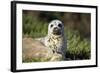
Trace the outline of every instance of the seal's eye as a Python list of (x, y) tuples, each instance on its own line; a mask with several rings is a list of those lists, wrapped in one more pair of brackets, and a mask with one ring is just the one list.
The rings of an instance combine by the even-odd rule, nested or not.
[(62, 27), (62, 25), (60, 24), (57, 25), (60, 27)]
[(53, 27), (53, 25), (49, 26), (52, 27)]

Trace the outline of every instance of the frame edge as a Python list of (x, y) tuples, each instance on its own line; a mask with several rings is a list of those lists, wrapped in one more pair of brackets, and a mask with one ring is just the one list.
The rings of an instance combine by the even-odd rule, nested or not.
[(16, 2), (12, 1), (11, 2), (11, 71), (14, 72), (16, 71)]

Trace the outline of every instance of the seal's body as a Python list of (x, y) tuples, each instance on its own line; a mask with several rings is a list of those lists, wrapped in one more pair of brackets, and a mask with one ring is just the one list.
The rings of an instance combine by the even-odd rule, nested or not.
[(54, 20), (50, 22), (48, 28), (48, 34), (45, 38), (44, 41), (44, 45), (48, 47), (48, 48), (52, 50), (53, 53), (58, 53), (63, 55), (64, 58), (65, 56), (65, 50), (67, 46), (66, 47), (67, 44), (66, 39), (64, 33), (64, 27), (63, 23), (59, 20)]

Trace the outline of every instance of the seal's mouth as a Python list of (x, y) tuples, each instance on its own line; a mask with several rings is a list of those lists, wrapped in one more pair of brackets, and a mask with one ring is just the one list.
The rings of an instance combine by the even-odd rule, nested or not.
[(59, 28), (55, 27), (53, 30), (53, 34), (56, 35), (61, 35), (61, 30)]

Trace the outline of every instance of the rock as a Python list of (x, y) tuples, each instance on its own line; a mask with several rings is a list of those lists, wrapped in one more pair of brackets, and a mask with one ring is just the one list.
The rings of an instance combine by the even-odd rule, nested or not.
[(32, 39), (33, 38), (23, 38), (22, 43), (23, 41), (22, 48), (23, 46), (22, 51), (22, 58), (23, 62), (35, 62), (33, 61), (37, 62), (48, 61), (58, 61), (62, 60), (62, 55), (60, 54), (55, 53), (57, 54), (52, 54), (54, 53), (40, 42), (40, 41)]
[(30, 60), (34, 58), (41, 58), (39, 59), (43, 58), (41, 59), (50, 58), (50, 54), (52, 54), (52, 52), (51, 52), (42, 44), (38, 41), (36, 40), (31, 39), (33, 38), (24, 38), (23, 41), (23, 50), (22, 48), (23, 55), (22, 53), (23, 57), (23, 61), (28, 60)]
[(63, 58), (61, 54), (54, 53), (56, 54), (53, 54), (50, 60), (51, 61), (59, 61), (63, 60)]

